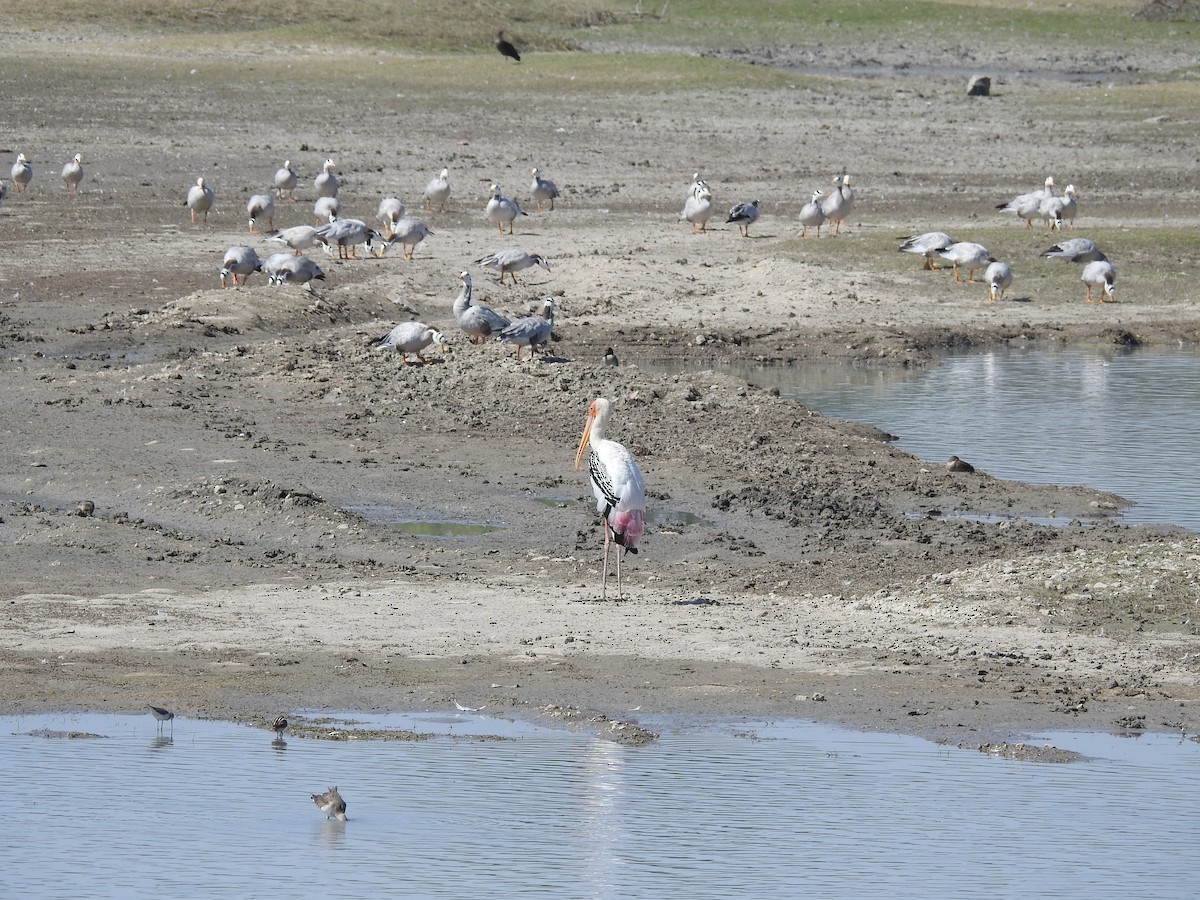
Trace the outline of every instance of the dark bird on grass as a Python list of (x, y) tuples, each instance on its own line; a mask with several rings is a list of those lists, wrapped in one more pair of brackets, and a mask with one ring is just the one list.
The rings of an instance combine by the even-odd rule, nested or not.
[(497, 36), (495, 42), (495, 47), (500, 54), (505, 57), (510, 58), (519, 63), (521, 58), (519, 53), (513, 44), (504, 38), (504, 33), (502, 30), (497, 32)]

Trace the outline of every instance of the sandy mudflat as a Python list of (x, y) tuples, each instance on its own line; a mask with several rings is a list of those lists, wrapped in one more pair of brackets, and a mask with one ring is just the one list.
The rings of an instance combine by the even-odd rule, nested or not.
[[(936, 348), (1006, 342), (1157, 343), (1196, 340), (1196, 111), (1146, 87), (1190, 63), (1188, 45), (1106, 58), (1035, 47), (1005, 47), (995, 97), (968, 100), (963, 77), (924, 74), (901, 65), (947, 48), (867, 47), (858, 77), (808, 77), (778, 88), (644, 93), (547, 104), (555, 86), (531, 59), (488, 82), (429, 97), (363, 87), (350, 64), (336, 65), (316, 89), (302, 77), (330, 54), (274, 48), (193, 66), (135, 43), (124, 49), (11, 35), (0, 62), (7, 103), (4, 160), (23, 150), (37, 165), (34, 186), (0, 208), (0, 443), (0, 563), (4, 571), (0, 711), (168, 705), (182, 714), (265, 720), (300, 709), (484, 707), (502, 714), (629, 718), (652, 713), (793, 715), (972, 742), (1051, 727), (1198, 731), (1200, 543), (1190, 532), (1113, 525), (1120, 497), (956, 474), (893, 449), (874, 429), (836, 422), (718, 371), (725, 361), (830, 358), (877, 366), (925, 366)], [(381, 196), (397, 195), (417, 210), (424, 182), (445, 164), (456, 189), (448, 212), (422, 213), (434, 232), (411, 259), (316, 259), (329, 275), (316, 296), (254, 276), (246, 288), (221, 290), (217, 270), (229, 245), (272, 246), (246, 230), (245, 205), (287, 157), (302, 171), (297, 204), (279, 203), (277, 226), (311, 222), (312, 180), (326, 156), (338, 160), (345, 212), (370, 221)], [(657, 514), (639, 555), (625, 560), (625, 600), (600, 602), (600, 530), (573, 455), (590, 398), (613, 399), (613, 432), (640, 460)], [(1099, 240), (1118, 268), (1117, 303), (1085, 305), (1078, 267), (1037, 258), (1059, 236), (1000, 215), (993, 207), (1050, 175), (1081, 188), (1076, 234)], [(449, 313), (462, 270), (474, 275), (476, 301), (519, 316), (554, 296), (557, 340), (532, 362), (495, 343), (469, 345)], [(999, 303), (895, 250), (903, 236), (934, 229), (981, 242), (1016, 269), (1016, 284)], [(800, 241), (799, 207), (840, 170), (850, 170), (858, 202), (841, 235)], [(746, 240), (719, 214), (704, 235), (677, 221), (692, 171), (713, 184), (719, 208), (759, 198), (763, 214)], [(395, 322), (418, 318), (444, 330), (451, 344), (426, 367), (405, 367), (373, 345)], [(543, 253), (552, 265), (503, 288), (473, 261), (510, 244)], [(531, 209), (512, 238), (499, 236), (481, 214), (491, 179)], [(389, 526), (411, 520), (491, 524), (497, 530), (471, 537), (423, 537)], [(193, 227), (181, 199), (200, 174), (218, 191), (210, 221)], [(537, 164), (564, 192), (554, 212), (532, 213), (527, 172)], [(85, 156), (84, 194), (65, 197), (57, 172), (74, 151)], [(923, 516), (940, 510), (1004, 514), (1001, 525)], [(657, 376), (649, 363), (690, 359), (695, 375)], [(1077, 519), (1062, 529), (1022, 521), (1051, 513)], [(1120, 110), (1101, 130), (1093, 118), (1110, 94)], [(290, 122), (281, 98), (302, 98), (309, 117)], [(610, 345), (623, 364), (601, 365)]]

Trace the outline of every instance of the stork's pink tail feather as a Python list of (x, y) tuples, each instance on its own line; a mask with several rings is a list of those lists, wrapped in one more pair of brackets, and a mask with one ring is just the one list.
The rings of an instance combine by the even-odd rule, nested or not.
[(641, 540), (644, 530), (644, 518), (642, 509), (622, 510), (618, 508), (613, 514), (611, 521), (611, 527), (620, 544), (630, 551), (636, 552)]

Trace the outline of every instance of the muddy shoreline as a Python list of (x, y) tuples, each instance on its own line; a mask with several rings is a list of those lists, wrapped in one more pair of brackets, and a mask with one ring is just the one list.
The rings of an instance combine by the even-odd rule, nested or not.
[[(1033, 114), (1086, 118), (1107, 84), (1011, 83), (985, 107), (962, 98), (956, 80), (914, 91), (911, 76), (807, 80), (782, 88), (594, 97), (555, 111), (551, 129), (527, 101), (546, 89), (531, 65), (500, 87), (513, 110), (507, 128), (485, 129), (469, 111), (496, 98), (477, 88), (417, 100), (393, 89), (364, 99), (359, 77), (335, 72), (322, 88), (330, 106), (322, 132), (300, 135), (272, 115), (274, 96), (214, 67), (31, 40), (11, 45), (0, 79), (24, 85), (13, 115), (40, 122), (10, 139), (37, 159), (37, 181), (0, 210), (8, 259), (0, 275), (0, 444), (0, 562), (4, 569), (0, 713), (168, 705), (181, 714), (259, 722), (300, 709), (438, 709), (460, 704), (538, 720), (625, 721), (651, 715), (798, 717), (972, 745), (1060, 728), (1200, 732), (1200, 639), (1192, 622), (1200, 547), (1188, 531), (1115, 524), (1123, 499), (1087, 489), (1034, 486), (954, 473), (896, 450), (876, 428), (834, 421), (720, 371), (723, 362), (829, 360), (860, 366), (932, 366), (938, 351), (1008, 344), (1192, 344), (1200, 338), (1186, 235), (1195, 229), (1194, 122), (1116, 118), (1108, 143), (1061, 144), (1023, 126)], [(367, 220), (382, 196), (399, 195), (416, 211), (423, 182), (445, 163), (455, 172), (456, 198), (412, 260), (316, 258), (328, 275), (316, 294), (263, 283), (222, 291), (216, 275), (228, 246), (272, 247), (247, 231), (242, 209), (286, 155), (313, 174), (326, 156), (338, 156), (347, 209)], [(627, 599), (599, 603), (600, 533), (572, 457), (589, 399), (611, 397), (616, 434), (642, 462), (657, 519), (627, 571)], [(995, 217), (995, 201), (1042, 179), (1048, 166), (1085, 188), (1077, 231), (1105, 242), (1121, 271), (1117, 303), (1084, 306), (1078, 269), (1036, 255), (1060, 236)], [(1015, 291), (1002, 303), (896, 252), (899, 238), (935, 228), (984, 238), (1018, 270)], [(460, 270), (474, 274), (477, 301), (519, 316), (556, 297), (556, 340), (532, 362), (495, 343), (474, 347), (457, 331), (450, 309)], [(501, 238), (481, 216), (488, 179), (502, 178), (519, 198), (533, 163), (563, 182), (558, 208), (523, 219), (515, 238)], [(677, 220), (690, 173), (701, 168), (727, 204), (761, 195), (765, 212), (747, 240), (722, 223), (697, 236)], [(842, 236), (802, 241), (795, 217), (812, 190), (843, 169), (852, 154), (860, 204)], [(418, 318), (446, 330), (451, 346), (425, 367), (405, 367), (374, 345), (394, 323)], [(503, 288), (473, 261), (508, 244), (545, 252), (552, 269)], [(218, 204), (209, 223), (191, 226), (180, 197), (200, 172), (218, 187)], [(433, 540), (392, 527), (407, 521), (485, 523), (493, 532)], [(81, 148), (90, 171), (79, 198), (63, 194), (51, 160)], [(86, 68), (122, 87), (77, 109), (69, 85)], [(681, 102), (705, 110), (704, 147), (679, 139)], [(278, 225), (306, 222), (313, 200), (301, 185), (302, 202), (279, 205)], [(405, 121), (411, 138), (401, 148), (363, 112)], [(657, 359), (688, 360), (698, 371), (673, 377), (651, 371)], [(942, 510), (1004, 515), (994, 526), (942, 518)], [(845, 115), (838, 142), (823, 140), (833, 108)], [(1051, 513), (1073, 524), (1052, 529), (1027, 521)], [(216, 126), (207, 111), (222, 104), (237, 111)], [(1026, 135), (1005, 154), (995, 149), (1013, 131)], [(597, 153), (617, 127), (621, 151)], [(616, 348), (621, 367), (603, 366), (605, 348)], [(743, 134), (761, 136), (747, 164)], [(1179, 191), (1164, 215), (1161, 185)], [(298, 91), (301, 76), (270, 75)]]

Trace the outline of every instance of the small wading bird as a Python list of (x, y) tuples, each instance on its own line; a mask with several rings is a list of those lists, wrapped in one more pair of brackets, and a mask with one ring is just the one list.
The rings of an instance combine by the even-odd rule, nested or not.
[(473, 285), (471, 275), (464, 270), (458, 277), (462, 283), (462, 287), (453, 304), (453, 313), (459, 325), (470, 338), (473, 344), (480, 344), (493, 334), (498, 333), (510, 324), (510, 320), (485, 306), (473, 305), (472, 300)]
[(538, 346), (545, 345), (550, 339), (553, 328), (555, 304), (551, 298), (546, 298), (543, 302), (543, 315), (526, 317), (513, 321), (499, 332), (498, 339), (516, 344), (516, 359), (521, 360), (521, 347), (530, 346), (532, 360), (534, 351)]
[(511, 277), (514, 286), (518, 283), (515, 276), (515, 272), (522, 271), (535, 265), (539, 266), (549, 272), (550, 268), (546, 259), (539, 254), (533, 254), (520, 248), (509, 248), (501, 250), (477, 260), (477, 264), (485, 268), (491, 268), (499, 271), (499, 282), (503, 285), (505, 274)]
[(754, 200), (749, 203), (738, 203), (731, 208), (725, 224), (736, 223), (742, 236), (749, 237), (749, 227), (757, 220), (759, 213), (759, 200)]
[[(626, 552), (637, 554), (644, 528), (645, 488), (642, 474), (631, 453), (622, 444), (605, 438), (612, 406), (607, 399), (599, 397), (590, 404), (587, 419), (577, 452), (575, 466), (578, 470), (586, 452), (591, 485), (597, 502), (597, 511), (603, 519), (604, 539), (604, 558), (602, 588), (602, 599), (606, 599), (609, 549), (614, 542)], [(621, 563), (622, 549), (617, 550), (617, 564), (618, 599), (622, 598)]]
[(955, 455), (951, 455), (945, 464), (948, 471), (954, 473), (974, 473), (975, 469), (973, 465), (961, 459)]
[(520, 55), (515, 46), (504, 37), (504, 30), (499, 30), (496, 35), (495, 46), (498, 52), (503, 56), (511, 59), (519, 63), (521, 59)]
[(159, 707), (152, 705), (148, 705), (149, 710), (158, 723), (158, 729), (161, 733), (163, 722), (171, 722), (171, 727), (173, 732), (173, 721), (175, 714), (171, 711), (165, 708)]
[(445, 353), (445, 339), (442, 333), (421, 322), (406, 322), (396, 326), (380, 340), (378, 347), (395, 350), (400, 356), (402, 364), (407, 367), (409, 365), (407, 357), (409, 353), (415, 354), (419, 362), (426, 366), (430, 361), (421, 356), (421, 351), (432, 343), (436, 343), (441, 351)]
[(281, 736), (288, 726), (288, 721), (284, 716), (280, 715), (274, 721), (271, 729)]
[(79, 192), (79, 187), (84, 175), (84, 171), (82, 165), (82, 154), (76, 153), (71, 161), (66, 164), (63, 169), (61, 174), (67, 194), (74, 195)]
[(197, 220), (197, 213), (202, 214), (205, 221), (214, 201), (214, 191), (206, 185), (204, 178), (200, 176), (194, 185), (190, 188), (184, 205), (189, 209), (192, 223), (195, 224)]
[(340, 795), (337, 786), (332, 786), (324, 793), (310, 795), (311, 799), (328, 818), (334, 818), (340, 822), (347, 822), (346, 812), (347, 804)]

